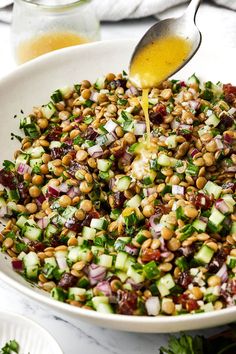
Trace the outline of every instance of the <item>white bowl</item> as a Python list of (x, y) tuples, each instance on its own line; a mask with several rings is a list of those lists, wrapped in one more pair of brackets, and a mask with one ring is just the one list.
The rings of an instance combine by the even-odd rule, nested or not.
[(24, 354), (28, 353), (33, 354), (64, 354), (53, 337), (43, 328), (33, 321), (26, 318), (17, 314), (6, 312), (0, 311), (0, 348), (2, 348), (5, 344), (11, 340), (15, 340), (19, 343), (20, 347), (19, 354)]
[[(76, 83), (84, 79), (93, 80), (102, 75), (111, 72), (120, 73), (123, 69), (127, 70), (130, 57), (135, 45), (135, 41), (125, 40), (100, 42), (67, 48), (56, 52), (50, 53), (20, 67), (0, 82), (0, 105), (1, 109), (0, 120), (1, 124), (0, 135), (0, 143), (1, 159), (11, 159), (15, 150), (19, 145), (10, 139), (11, 132), (17, 133), (20, 119), (13, 119), (15, 114), (19, 114), (21, 109), (27, 114), (31, 112), (33, 106), (47, 103), (52, 92), (59, 87)], [(137, 332), (168, 332), (198, 329), (220, 325), (236, 320), (236, 306), (222, 310), (199, 314), (190, 315), (190, 314), (173, 317), (142, 317), (111, 314), (105, 314), (74, 307), (70, 305), (56, 301), (49, 297), (48, 293), (38, 289), (25, 281), (22, 277), (13, 271), (9, 260), (4, 254), (0, 254), (0, 278), (18, 290), (39, 302), (59, 311), (61, 316), (83, 319), (100, 326), (116, 329)], [(180, 79), (185, 79), (194, 73), (206, 80), (236, 83), (236, 73), (234, 69), (234, 60), (236, 51), (224, 50), (216, 52), (208, 51), (201, 48), (195, 57), (175, 76)]]

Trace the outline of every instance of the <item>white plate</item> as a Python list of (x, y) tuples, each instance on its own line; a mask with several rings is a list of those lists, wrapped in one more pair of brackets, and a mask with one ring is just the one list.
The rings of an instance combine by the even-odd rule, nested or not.
[[(49, 99), (50, 95), (55, 89), (78, 82), (84, 79), (94, 80), (98, 77), (109, 72), (121, 72), (123, 68), (127, 70), (130, 57), (135, 45), (135, 41), (123, 40), (118, 41), (100, 42), (68, 48), (46, 55), (22, 66), (0, 82), (0, 105), (1, 109), (0, 118), (0, 143), (1, 159), (11, 159), (14, 151), (19, 145), (10, 139), (11, 132), (17, 133), (19, 119), (13, 119), (14, 115), (20, 113), (21, 108), (26, 114), (31, 112), (32, 107), (46, 103)], [(191, 315), (184, 315), (173, 317), (143, 317), (103, 314), (71, 306), (51, 299), (47, 293), (31, 286), (25, 280), (12, 270), (11, 265), (4, 254), (0, 254), (0, 278), (21, 292), (59, 312), (61, 316), (84, 319), (94, 324), (115, 329), (138, 332), (170, 332), (184, 330), (190, 330), (211, 327), (235, 321), (236, 315), (236, 306), (222, 310), (206, 313)], [(175, 75), (178, 79), (185, 79), (194, 72), (203, 79), (208, 80), (236, 83), (235, 61), (236, 51), (224, 50), (213, 52), (200, 49), (196, 56), (192, 59), (188, 65)]]
[(63, 353), (59, 346), (53, 337), (44, 329), (35, 322), (17, 314), (9, 313), (4, 312), (0, 311), (0, 348), (2, 348), (5, 344), (11, 340), (15, 340), (19, 343), (20, 347), (19, 354), (63, 354)]

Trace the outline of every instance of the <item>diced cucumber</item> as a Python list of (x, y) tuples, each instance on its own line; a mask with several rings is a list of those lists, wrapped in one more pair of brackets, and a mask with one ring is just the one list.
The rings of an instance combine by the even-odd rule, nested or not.
[(228, 267), (228, 268), (232, 269), (236, 267), (236, 257), (234, 256), (232, 256), (228, 255), (227, 258), (226, 263)]
[(197, 231), (201, 232), (205, 232), (207, 225), (208, 224), (203, 221), (199, 219), (197, 219), (193, 221), (192, 225), (195, 229)]
[(223, 195), (222, 198), (225, 202), (227, 205), (229, 209), (229, 213), (233, 213), (234, 211), (234, 207), (236, 203), (233, 197), (231, 196), (233, 195), (227, 194), (225, 195)]
[(172, 289), (175, 285), (175, 283), (171, 274), (169, 273), (167, 273), (167, 274), (160, 278), (156, 283), (158, 289), (162, 297), (166, 296), (170, 294), (170, 289)]
[(135, 208), (134, 209), (139, 207), (141, 204), (141, 202), (142, 200), (140, 195), (137, 194), (129, 200), (127, 201), (126, 206), (131, 208)]
[(43, 106), (42, 106), (41, 110), (43, 115), (45, 118), (49, 119), (53, 116), (56, 111), (56, 109), (53, 103), (51, 102), (50, 101), (47, 105)]
[(30, 252), (24, 256), (23, 261), (25, 268), (25, 274), (28, 279), (36, 279), (38, 275), (39, 267), (39, 263), (40, 265), (39, 259), (36, 253), (34, 252)]
[(220, 120), (214, 113), (212, 114), (211, 114), (207, 120), (206, 119), (205, 124), (212, 127), (216, 127), (219, 124)]
[(214, 254), (214, 250), (208, 246), (207, 245), (203, 245), (195, 256), (194, 259), (199, 263), (205, 265), (203, 264), (208, 264), (211, 260)]
[(26, 116), (28, 117), (22, 117), (20, 120), (20, 128), (22, 128), (26, 125), (28, 125), (32, 123), (32, 120), (30, 116)]
[(109, 304), (109, 298), (106, 296), (96, 296), (92, 298), (92, 303), (95, 309), (97, 309), (98, 305), (101, 304)]
[(77, 287), (73, 287), (69, 288), (68, 294), (68, 298), (71, 300), (80, 301), (84, 301), (86, 294), (86, 289)]
[(32, 241), (36, 241), (41, 240), (42, 232), (42, 230), (34, 225), (33, 226), (25, 224), (24, 229), (23, 227), (23, 231), (24, 237), (25, 237)]
[(97, 256), (98, 255), (103, 254), (105, 251), (104, 247), (98, 246), (94, 246), (94, 244), (91, 248), (92, 253)]
[(56, 226), (52, 224), (48, 224), (46, 228), (45, 235), (47, 238), (51, 238), (52, 236), (58, 232), (58, 230)]
[(125, 265), (128, 258), (128, 254), (124, 252), (118, 252), (116, 257), (115, 266), (116, 269), (123, 270), (125, 269)]
[(208, 181), (204, 187), (204, 191), (209, 195), (213, 194), (214, 198), (217, 199), (219, 198), (222, 191), (222, 187), (217, 185), (217, 184), (211, 181)]
[(213, 305), (212, 302), (208, 302), (210, 303), (205, 304), (200, 307), (202, 311), (203, 310), (205, 312), (210, 312), (215, 310)]
[(93, 218), (90, 223), (90, 227), (95, 229), (98, 230), (106, 230), (108, 225), (108, 221), (103, 217), (104, 218), (97, 219)]
[(15, 162), (15, 168), (17, 169), (20, 164), (27, 164), (27, 163), (29, 159), (29, 154), (22, 153), (18, 155)]
[(157, 172), (153, 170), (149, 170), (148, 173), (148, 175), (143, 178), (143, 184), (147, 186), (153, 183), (157, 175)]
[(224, 216), (219, 210), (214, 207), (216, 206), (213, 206), (212, 209), (211, 214), (209, 218), (209, 221), (217, 227), (220, 226), (225, 218), (225, 214)]
[(49, 147), (49, 149), (57, 148), (61, 147), (62, 143), (59, 141), (51, 141)]
[(106, 159), (97, 159), (97, 167), (100, 171), (105, 172), (106, 172), (111, 168), (112, 164), (112, 162)]
[(104, 89), (105, 85), (105, 77), (99, 77), (98, 79), (97, 77), (96, 83), (95, 81), (94, 87), (98, 90)]
[(170, 157), (165, 154), (162, 154), (158, 156), (158, 160), (157, 160), (159, 165), (165, 167), (167, 167), (171, 165), (171, 162)]
[(64, 99), (65, 96), (66, 97), (68, 97), (72, 92), (72, 90), (70, 86), (65, 86), (61, 88), (60, 87), (59, 91)]
[(28, 221), (25, 216), (23, 216), (23, 215), (19, 217), (16, 223), (17, 226), (22, 229), (27, 221)]
[(59, 267), (61, 271), (69, 271), (68, 265), (67, 262), (68, 251), (56, 251), (55, 254), (56, 260)]
[(111, 268), (112, 266), (113, 257), (110, 255), (105, 254), (101, 254), (98, 258), (98, 263), (99, 265), (107, 268)]
[(171, 135), (167, 137), (165, 141), (165, 142), (167, 145), (169, 149), (176, 148), (177, 146), (176, 136), (177, 137), (176, 135)]
[[(6, 200), (5, 202), (4, 198), (0, 197), (0, 211), (2, 208), (6, 208), (7, 207)], [(17, 223), (15, 224), (18, 226), (19, 226)]]
[(236, 233), (236, 222), (233, 222), (231, 228), (230, 233), (231, 235), (235, 233)]
[(211, 302), (215, 302), (218, 298), (220, 295), (220, 286), (216, 286), (212, 287), (208, 287), (205, 292), (204, 295), (204, 301)]
[(132, 264), (131, 264), (128, 269), (127, 273), (128, 277), (132, 278), (134, 281), (134, 282), (138, 284), (139, 283), (143, 282), (145, 279), (145, 277), (143, 273), (143, 269), (136, 269), (134, 265)]
[(132, 179), (130, 179), (132, 178), (128, 176), (124, 176), (122, 177), (118, 180), (116, 185), (118, 190), (121, 191), (126, 191), (129, 187)]
[(68, 206), (64, 211), (62, 214), (62, 217), (66, 219), (67, 221), (67, 219), (71, 219), (74, 215), (77, 210), (78, 209), (72, 206)]
[(84, 226), (82, 230), (82, 236), (87, 240), (94, 240), (96, 233), (96, 229), (90, 227)]
[(84, 247), (76, 246), (71, 246), (73, 247), (69, 247), (68, 259), (72, 262), (76, 262), (81, 260), (86, 261), (87, 261), (87, 257), (89, 252), (90, 254), (90, 249)]
[(193, 74), (193, 75), (189, 77), (187, 81), (187, 85), (189, 86), (193, 85), (198, 87), (200, 83), (199, 79), (197, 78), (195, 74)]
[(55, 257), (44, 258), (44, 266), (42, 270), (42, 271), (44, 275), (47, 279), (52, 279), (54, 277), (53, 272), (58, 268), (57, 263)]
[(43, 163), (42, 158), (36, 158), (34, 159), (30, 159), (30, 166), (32, 169), (36, 168), (40, 168), (40, 167)]
[(113, 310), (110, 304), (101, 303), (99, 304), (98, 305), (96, 311), (102, 313), (108, 313), (112, 314), (113, 312)]
[(33, 148), (32, 149), (30, 154), (32, 158), (40, 158), (45, 152), (44, 148), (41, 146)]
[(127, 279), (128, 277), (127, 272), (119, 271), (120, 270), (116, 271), (117, 278), (118, 276), (122, 283), (124, 283)]
[(64, 290), (60, 288), (54, 287), (51, 291), (51, 295), (55, 300), (64, 302), (67, 298), (67, 294)]
[(131, 237), (118, 237), (115, 242), (114, 245), (115, 250), (118, 251), (123, 250), (125, 245), (129, 243), (131, 241)]

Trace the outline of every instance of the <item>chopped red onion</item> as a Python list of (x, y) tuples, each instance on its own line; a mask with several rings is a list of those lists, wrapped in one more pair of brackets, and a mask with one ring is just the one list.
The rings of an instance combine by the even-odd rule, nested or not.
[(215, 142), (217, 146), (218, 149), (220, 150), (224, 148), (224, 146), (221, 140), (217, 138), (215, 138)]
[(106, 141), (105, 145), (107, 146), (114, 142), (116, 139), (117, 141), (117, 137), (115, 133), (113, 132), (106, 134), (107, 141)]
[(138, 95), (138, 91), (136, 87), (132, 86), (130, 88), (125, 91), (127, 92), (125, 92), (127, 96), (134, 96)]
[(115, 130), (118, 125), (119, 124), (115, 123), (112, 119), (109, 119), (105, 125), (104, 126), (104, 127), (107, 131), (109, 133), (113, 132)]
[(188, 102), (191, 109), (196, 110), (199, 108), (200, 104), (200, 102), (196, 100), (191, 100)]
[(227, 268), (225, 263), (224, 263), (217, 273), (215, 274), (220, 277), (223, 283), (227, 281), (228, 277)]
[(17, 168), (17, 172), (22, 175), (24, 175), (26, 173), (30, 173), (32, 170), (30, 166), (28, 164), (20, 163)]
[(223, 135), (224, 141), (229, 144), (232, 144), (233, 143), (233, 139), (232, 136), (226, 133), (226, 134)]
[(191, 154), (190, 152), (191, 157), (194, 157), (198, 152), (199, 154), (199, 150), (195, 148), (191, 151)]
[(89, 267), (89, 276), (90, 284), (92, 285), (96, 285), (96, 284), (104, 279), (106, 274), (106, 268), (102, 266), (97, 265), (92, 263)]
[(196, 94), (196, 90), (194, 88), (190, 87), (188, 90), (188, 92), (192, 93), (194, 96)]
[(95, 91), (96, 92), (92, 92), (90, 96), (90, 100), (92, 100), (94, 102), (98, 102), (98, 99), (99, 93)]
[(47, 193), (47, 197), (58, 197), (60, 194), (60, 192), (58, 188), (54, 186), (53, 187), (49, 185), (48, 188)]
[(163, 237), (160, 237), (159, 239), (161, 243), (160, 249), (162, 249), (160, 250), (164, 252), (167, 251), (167, 249), (165, 243), (165, 239), (164, 241)]
[(96, 286), (96, 290), (97, 290), (102, 293), (103, 293), (104, 296), (108, 296), (108, 297), (112, 296), (112, 291), (110, 285), (108, 281), (101, 281), (103, 282), (99, 282)]
[(40, 228), (43, 229), (44, 229), (48, 226), (49, 222), (49, 218), (48, 217), (44, 217), (40, 219), (39, 219), (37, 223)]
[(222, 199), (218, 199), (217, 201), (216, 199), (215, 205), (216, 209), (217, 209), (224, 214), (229, 212), (230, 211), (229, 207), (226, 202)]
[(126, 244), (124, 248), (124, 251), (131, 255), (138, 255), (139, 251), (140, 250), (136, 247), (130, 244)]
[(153, 316), (157, 316), (159, 314), (160, 310), (160, 301), (158, 297), (157, 297), (151, 296), (153, 297), (150, 297), (146, 300), (145, 305), (148, 315)]
[(159, 222), (160, 217), (158, 216), (160, 215), (155, 214), (153, 215), (149, 218), (149, 222), (152, 229), (156, 232), (161, 232), (162, 226)]
[(180, 122), (179, 122), (175, 119), (170, 123), (171, 127), (172, 130), (176, 130), (180, 125)]
[(57, 262), (59, 269), (64, 270), (66, 270), (68, 267), (66, 259), (66, 257), (60, 256), (58, 257), (56, 257)]
[(129, 165), (133, 157), (133, 155), (125, 151), (121, 158), (120, 157), (121, 164), (125, 165)]
[(65, 193), (67, 193), (68, 192), (70, 187), (69, 186), (67, 183), (64, 182), (59, 186), (60, 192)]
[(172, 194), (175, 195), (184, 195), (185, 190), (183, 186), (176, 185), (172, 185)]
[(135, 122), (134, 125), (134, 135), (138, 136), (142, 136), (146, 131), (146, 126), (145, 122)]
[(35, 200), (38, 206), (42, 206), (41, 205), (45, 200), (45, 196), (42, 194), (40, 194), (39, 197), (38, 196)]
[(23, 271), (23, 262), (24, 261), (20, 260), (16, 259), (18, 260), (12, 260), (12, 263), (11, 261), (13, 269), (17, 271)]
[(2, 206), (0, 209), (0, 217), (3, 217), (7, 215), (7, 206)]
[(109, 181), (109, 188), (111, 191), (114, 186), (116, 181), (115, 178), (111, 178)]
[(136, 283), (132, 278), (128, 278), (126, 281), (126, 283), (131, 285), (134, 290), (138, 290), (142, 288), (143, 284), (144, 283)]
[(180, 124), (179, 126), (179, 130), (187, 130), (192, 131), (193, 130), (193, 126), (188, 124)]
[(236, 108), (232, 107), (228, 110), (227, 114), (228, 113), (229, 115), (233, 115), (236, 111)]
[(78, 122), (82, 122), (84, 118), (84, 116), (80, 115), (82, 116), (79, 116), (75, 117), (74, 121), (80, 123)]
[(167, 251), (163, 252), (162, 251), (161, 256), (162, 258), (166, 258), (170, 256), (171, 252)]
[(89, 155), (93, 157), (94, 158), (95, 158), (99, 157), (103, 155), (103, 148), (102, 150), (101, 146), (97, 145), (92, 145), (94, 146), (89, 147), (87, 151), (88, 151)]
[(226, 172), (236, 172), (236, 166), (229, 166), (226, 170)]
[(155, 193), (156, 193), (156, 187), (149, 187), (151, 188), (147, 188), (147, 196), (149, 196)]
[(68, 192), (69, 193), (67, 193), (70, 198), (74, 198), (76, 196), (80, 194), (80, 190), (79, 187), (77, 187), (73, 186)]

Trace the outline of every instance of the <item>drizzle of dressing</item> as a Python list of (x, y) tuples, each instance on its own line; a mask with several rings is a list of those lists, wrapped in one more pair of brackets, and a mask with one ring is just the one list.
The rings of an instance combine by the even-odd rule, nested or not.
[[(132, 164), (132, 174), (134, 178), (141, 180), (150, 173), (150, 168), (149, 163), (150, 159), (157, 156), (157, 145), (151, 142), (150, 122), (148, 110), (148, 96), (149, 88), (157, 86), (179, 68), (183, 62), (189, 55), (191, 48), (191, 43), (184, 38), (177, 36), (168, 36), (170, 37), (161, 38), (142, 48), (135, 58), (130, 69), (130, 80), (135, 86), (143, 89), (142, 93), (141, 104), (144, 112), (146, 127), (147, 139), (142, 144), (142, 149), (138, 152), (136, 157)], [(140, 141), (144, 140), (142, 137)]]

